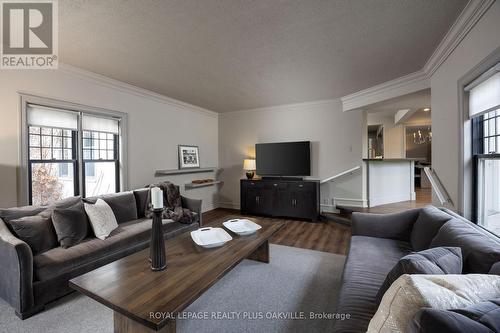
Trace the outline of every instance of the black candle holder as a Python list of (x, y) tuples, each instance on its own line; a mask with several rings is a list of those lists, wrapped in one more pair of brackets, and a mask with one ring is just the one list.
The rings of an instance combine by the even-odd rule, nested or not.
[(154, 216), (153, 214), (151, 235), (150, 246), (150, 252), (151, 270), (156, 271), (160, 271), (166, 269), (166, 258), (164, 241), (162, 220), (162, 216), (163, 208), (158, 209), (153, 209)]

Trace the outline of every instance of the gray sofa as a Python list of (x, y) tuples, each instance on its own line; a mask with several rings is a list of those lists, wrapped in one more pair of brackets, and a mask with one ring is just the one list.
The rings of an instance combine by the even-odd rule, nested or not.
[(477, 273), (494, 274), (492, 267), (496, 262), (500, 261), (500, 239), (474, 224), (449, 210), (441, 208), (439, 210), (432, 208), (439, 213), (438, 222), (428, 223), (422, 230), (421, 223), (417, 231), (416, 222), (419, 218), (422, 209), (414, 209), (399, 213), (389, 214), (352, 213), (352, 237), (349, 250), (344, 269), (341, 288), (337, 305), (337, 313), (350, 314), (350, 319), (336, 322), (334, 329), (335, 333), (366, 332), (369, 323), (377, 309), (376, 296), (388, 273), (403, 256), (429, 247), (446, 246), (456, 246), (461, 248), (464, 262), (463, 273)]
[[(32, 206), (4, 209), (0, 209), (0, 263), (1, 267), (0, 282), (0, 296), (13, 307), (17, 314), (22, 320), (42, 310), (46, 304), (73, 291), (68, 286), (68, 281), (75, 277), (143, 249), (149, 246), (151, 226), (151, 220), (144, 217), (148, 192), (146, 188), (133, 191), (113, 194), (99, 197), (109, 204), (115, 214), (119, 227), (113, 231), (108, 239), (102, 240), (90, 235), (80, 243), (67, 249), (56, 247), (44, 252), (34, 255), (29, 245), (20, 239), (15, 237), (8, 224), (9, 220), (38, 214), (51, 207)], [(164, 220), (164, 238), (170, 238), (187, 231), (197, 229), (201, 223), (201, 201), (182, 197), (182, 206), (196, 213), (196, 221), (191, 224), (185, 224)], [(81, 199), (77, 197), (68, 199), (71, 203)], [(98, 198), (89, 198), (83, 200), (94, 201)], [(58, 205), (63, 206), (65, 200)]]

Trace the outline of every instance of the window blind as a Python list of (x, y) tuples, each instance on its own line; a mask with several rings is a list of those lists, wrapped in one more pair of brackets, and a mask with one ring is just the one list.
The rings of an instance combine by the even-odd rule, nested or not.
[(497, 65), (466, 87), (465, 90), (469, 92), (469, 117), (471, 118), (499, 108), (500, 108), (500, 64)]
[(83, 130), (105, 132), (115, 134), (119, 134), (119, 120), (111, 118), (106, 118), (88, 115), (84, 114), (82, 118), (82, 126)]
[(29, 126), (52, 127), (74, 130), (77, 130), (78, 126), (78, 113), (59, 109), (53, 109), (48, 107), (31, 104), (28, 104), (27, 109), (27, 123)]

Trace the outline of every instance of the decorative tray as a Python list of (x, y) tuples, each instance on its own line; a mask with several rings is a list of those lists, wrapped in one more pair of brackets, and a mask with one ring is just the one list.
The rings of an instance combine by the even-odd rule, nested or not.
[(220, 228), (204, 227), (206, 228), (201, 228), (191, 232), (191, 237), (196, 244), (203, 247), (207, 248), (211, 248), (221, 246), (233, 239), (224, 229)]
[(258, 230), (261, 229), (261, 226), (248, 219), (233, 219), (227, 221), (223, 223), (224, 227), (225, 227), (231, 231), (239, 235), (249, 235), (254, 233)]

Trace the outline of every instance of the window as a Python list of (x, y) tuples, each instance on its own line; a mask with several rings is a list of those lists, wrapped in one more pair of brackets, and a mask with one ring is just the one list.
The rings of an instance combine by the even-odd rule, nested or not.
[(479, 225), (500, 236), (500, 66), (497, 65), (479, 78), (465, 89), (469, 91), (469, 112), (472, 122), (472, 154), (474, 158), (474, 166), (473, 179), (475, 190), (473, 206), (474, 219)]
[(26, 104), (27, 135), (26, 142), (28, 195), (30, 204), (39, 205), (46, 205), (63, 198), (77, 195), (92, 196), (116, 192), (120, 191), (120, 181), (121, 159), (119, 145), (121, 137), (120, 128), (120, 119), (104, 116), (47, 107), (34, 104)]
[(45, 205), (57, 200), (74, 195), (77, 182), (75, 178), (77, 161), (76, 158), (76, 132), (72, 130), (47, 127), (29, 126), (29, 149), (28, 168), (30, 183), (30, 203), (37, 205)]
[(111, 133), (92, 131), (84, 131), (83, 134), (84, 145), (83, 150), (83, 159), (85, 182), (84, 186), (85, 190), (85, 196), (93, 196), (118, 191), (117, 185), (120, 183), (117, 178), (119, 174), (118, 143), (118, 135)]

